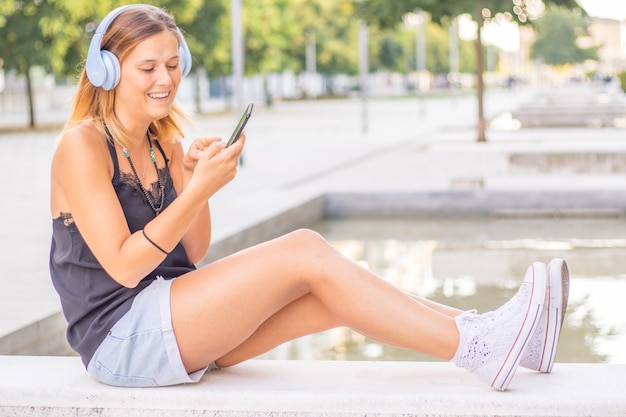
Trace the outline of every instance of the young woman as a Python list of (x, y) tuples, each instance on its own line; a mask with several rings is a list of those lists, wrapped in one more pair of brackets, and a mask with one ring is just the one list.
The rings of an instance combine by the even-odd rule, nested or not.
[(208, 251), (211, 237), (210, 197), (235, 177), (245, 137), (226, 149), (219, 138), (195, 138), (185, 154), (179, 140), (183, 135), (179, 122), (182, 115), (174, 100), (182, 76), (190, 70), (191, 58), (183, 37), (172, 16), (154, 6), (134, 5), (116, 9), (103, 20), (93, 37), (79, 84), (72, 115), (62, 134), (52, 162), (51, 183), (51, 205), (53, 232), (50, 259), (51, 276), (69, 324), (66, 337), (80, 355), (89, 373), (106, 384), (125, 386), (160, 386), (198, 381), (208, 368), (232, 366), (294, 338), (339, 326), (347, 326), (377, 341), (454, 361), (498, 390), (505, 390), (519, 364), (548, 373), (553, 360), (567, 299), (567, 267), (562, 260), (530, 265), (518, 293), (498, 310), (480, 315), (473, 311), (464, 312), (404, 293), (342, 256), (319, 235), (309, 230), (299, 230), (240, 252), (198, 269), (194, 266)]

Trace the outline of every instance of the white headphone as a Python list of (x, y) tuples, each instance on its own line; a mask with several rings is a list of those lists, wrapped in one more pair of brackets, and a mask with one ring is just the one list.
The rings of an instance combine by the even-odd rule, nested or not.
[[(118, 58), (111, 52), (107, 50), (101, 50), (101, 45), (102, 39), (112, 21), (125, 10), (136, 7), (155, 7), (150, 5), (140, 4), (133, 4), (119, 7), (110, 12), (100, 23), (92, 37), (87, 56), (85, 69), (88, 78), (93, 85), (97, 87), (101, 87), (105, 90), (111, 90), (119, 83), (120, 77), (120, 64)], [(185, 76), (190, 72), (192, 64), (192, 58), (188, 46), (180, 29), (177, 27), (180, 38), (179, 52), (182, 75)]]

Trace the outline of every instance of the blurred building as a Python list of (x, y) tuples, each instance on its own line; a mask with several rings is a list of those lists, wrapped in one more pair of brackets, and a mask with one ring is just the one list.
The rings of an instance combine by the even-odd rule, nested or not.
[(598, 48), (598, 61), (592, 61), (579, 65), (574, 65), (566, 71), (562, 69), (557, 73), (530, 58), (531, 49), (536, 37), (533, 29), (529, 26), (520, 26), (519, 31), (519, 46), (516, 69), (520, 77), (531, 83), (544, 83), (557, 84), (561, 81), (584, 78), (588, 73), (594, 73), (598, 78), (611, 77), (626, 69), (626, 21), (604, 18), (589, 18), (588, 29), (588, 36), (583, 36), (578, 39), (579, 46), (584, 48), (594, 46)]
[(612, 19), (602, 18), (591, 18), (589, 25), (589, 37), (579, 39), (582, 47), (593, 46), (598, 46), (598, 59), (596, 71), (600, 74), (605, 75), (613, 75), (626, 68), (626, 57), (625, 26), (626, 22)]

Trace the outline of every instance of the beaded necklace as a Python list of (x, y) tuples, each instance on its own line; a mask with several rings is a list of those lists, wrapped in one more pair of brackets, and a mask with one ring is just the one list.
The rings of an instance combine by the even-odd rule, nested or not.
[(128, 161), (137, 182), (140, 188), (147, 200), (150, 206), (156, 215), (160, 214), (164, 206), (164, 186), (157, 166), (155, 154), (153, 148), (152, 141), (149, 133), (147, 133), (147, 138), (149, 145), (149, 150), (151, 159), (156, 171), (157, 177), (157, 182), (159, 187), (160, 193), (160, 201), (158, 207), (156, 205), (156, 198), (154, 202), (153, 201), (150, 194), (144, 187), (138, 175), (127, 148), (123, 146), (123, 151)]

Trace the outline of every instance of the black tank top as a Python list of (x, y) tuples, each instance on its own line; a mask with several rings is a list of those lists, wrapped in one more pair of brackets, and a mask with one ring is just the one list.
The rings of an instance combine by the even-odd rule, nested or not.
[[(86, 367), (93, 355), (112, 327), (125, 313), (129, 311), (135, 296), (159, 276), (169, 280), (195, 269), (180, 242), (158, 267), (139, 282), (135, 288), (127, 288), (117, 283), (101, 266), (85, 242), (69, 213), (63, 213), (52, 221), (53, 229), (49, 265), (53, 285), (59, 295), (63, 312), (68, 322), (67, 339), (72, 348), (80, 355)], [(133, 174), (120, 172), (116, 149), (110, 137), (107, 143), (114, 166), (112, 184), (122, 207), (131, 233), (141, 230), (155, 215)], [(166, 157), (159, 143), (154, 141), (166, 162), (165, 167), (159, 169), (159, 174), (165, 185), (165, 208), (177, 197), (169, 171)], [(158, 191), (158, 187), (153, 187), (153, 193)]]

